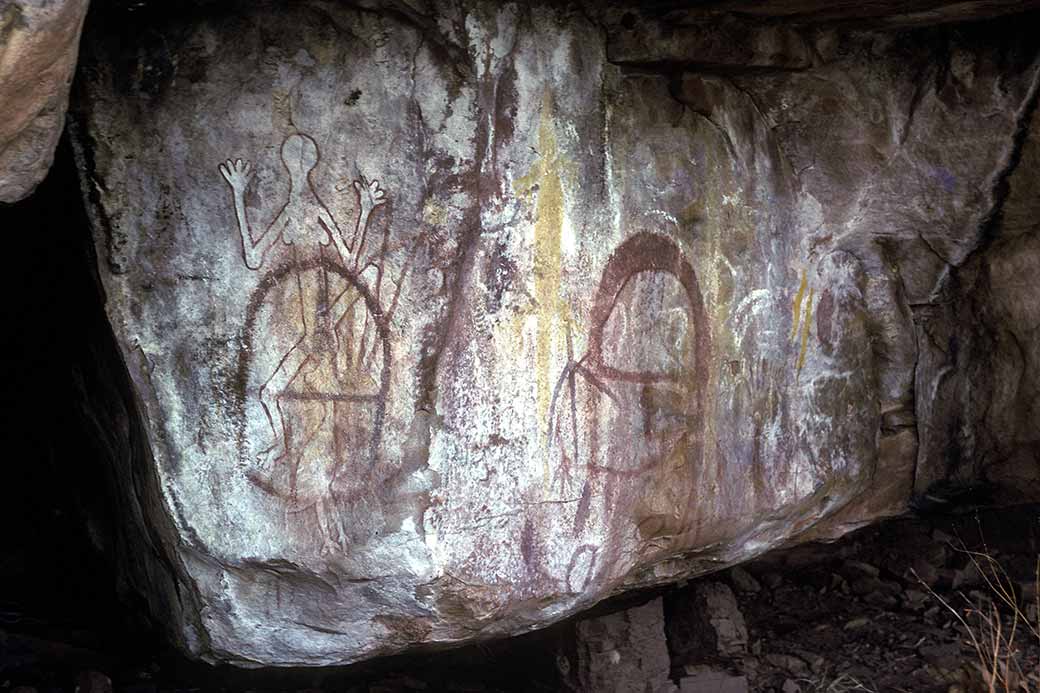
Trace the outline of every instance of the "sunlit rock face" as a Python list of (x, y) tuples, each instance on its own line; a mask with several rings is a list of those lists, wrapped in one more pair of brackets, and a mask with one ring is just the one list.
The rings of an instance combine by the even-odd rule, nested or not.
[(80, 34), (88, 4), (88, 0), (3, 0), (0, 4), (0, 203), (13, 203), (29, 195), (46, 174), (52, 162), (56, 145), (63, 129), (70, 85), (76, 64)]
[(849, 33), (793, 28), (784, 53), (758, 52), (745, 72), (740, 51), (707, 67), (631, 39), (631, 31), (656, 32), (651, 20), (523, 4), (448, 4), (419, 11), (299, 1), (279, 6), (245, 3), (96, 26), (83, 67), (77, 133), (110, 318), (136, 388), (152, 458), (122, 461), (140, 491), (137, 521), (152, 529), (140, 582), (164, 593), (157, 601), (182, 645), (199, 657), (248, 665), (337, 665), (420, 646), (519, 633), (548, 624), (623, 590), (676, 581), (808, 536), (829, 536), (905, 508), (914, 484), (919, 421), (916, 312), (983, 238), (1036, 95), (1037, 43), (1012, 21), (997, 42), (983, 32)]

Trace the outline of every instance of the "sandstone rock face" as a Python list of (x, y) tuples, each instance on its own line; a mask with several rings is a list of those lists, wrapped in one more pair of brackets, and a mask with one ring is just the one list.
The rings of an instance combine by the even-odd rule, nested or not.
[(0, 202), (11, 203), (26, 197), (45, 176), (52, 162), (55, 147), (63, 129), (71, 79), (76, 65), (80, 33), (88, 5), (88, 0), (59, 0), (48, 2), (16, 0), (3, 0), (0, 4)]
[(553, 622), (620, 591), (675, 581), (808, 536), (830, 536), (906, 507), (933, 410), (914, 394), (943, 368), (919, 369), (924, 314), (941, 304), (945, 282), (972, 255), (1005, 202), (1002, 186), (1021, 157), (1022, 134), (1036, 102), (1038, 42), (1015, 22), (987, 30), (852, 34), (830, 29), (746, 29), (763, 41), (730, 55), (715, 46), (711, 64), (683, 59), (683, 41), (643, 40), (630, 32), (666, 35), (650, 17), (476, 1), (460, 5), (294, 3), (277, 7), (244, 3), (166, 17), (107, 23), (91, 35), (76, 128), (110, 318), (136, 388), (154, 460), (125, 461), (157, 556), (139, 579), (154, 586), (178, 641), (197, 656), (247, 665), (336, 665), (415, 647), (517, 633)]
[(1035, 110), (1020, 134), (1019, 156), (1000, 193), (1006, 195), (1001, 217), (989, 225), (976, 253), (953, 271), (950, 281), (942, 287), (942, 300), (930, 308), (918, 328), (921, 338), (922, 383), (933, 393), (932, 415), (917, 474), (917, 487), (923, 490), (936, 483), (972, 484), (981, 481), (1000, 486), (1007, 501), (1022, 502), (1035, 498), (1040, 488), (1040, 413), (1037, 409), (1040, 386), (1040, 342), (1035, 337), (1040, 318), (1034, 287), (1040, 260), (1040, 197), (1037, 193), (1035, 174), (1040, 163), (1039, 119)]

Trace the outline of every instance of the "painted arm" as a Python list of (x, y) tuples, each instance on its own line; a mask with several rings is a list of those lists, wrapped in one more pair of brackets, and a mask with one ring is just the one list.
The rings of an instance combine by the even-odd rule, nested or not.
[(319, 204), (319, 220), (324, 227), (338, 252), (342, 263), (344, 267), (348, 266), (350, 255), (350, 247), (344, 241), (342, 232), (331, 213), (327, 210), (323, 204)]
[[(248, 268), (255, 270), (261, 267), (267, 251), (280, 235), (280, 230), (284, 223), (284, 209), (266, 230), (254, 242), (253, 234), (248, 221), (244, 198), (244, 194), (253, 173), (250, 162), (239, 159), (233, 161), (229, 160), (219, 166), (221, 174), (232, 189), (237, 221), (242, 244), (245, 263)], [(277, 228), (275, 233), (270, 232)]]
[[(322, 205), (319, 215), (319, 220), (323, 223), (340, 255), (344, 266), (348, 265), (349, 258), (354, 254), (354, 270), (358, 267), (363, 249), (368, 222), (372, 211), (377, 207), (385, 203), (385, 192), (379, 188), (377, 180), (364, 184), (360, 181), (354, 181), (353, 185), (358, 194), (360, 211), (351, 240), (348, 243), (331, 214)], [(346, 188), (337, 186), (338, 192)], [(355, 255), (355, 243), (358, 243)]]

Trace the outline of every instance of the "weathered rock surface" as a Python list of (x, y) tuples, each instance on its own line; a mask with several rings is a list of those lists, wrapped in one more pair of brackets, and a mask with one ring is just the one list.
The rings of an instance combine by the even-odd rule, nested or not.
[[(800, 26), (834, 25), (861, 28), (934, 26), (938, 24), (990, 18), (1008, 14), (1020, 13), (1039, 4), (1034, 0), (867, 0), (860, 2), (825, 0), (772, 0), (768, 2), (753, 0), (661, 0), (654, 3), (647, 13), (682, 30), (685, 24), (722, 19), (732, 15), (777, 21)], [(613, 7), (618, 16), (629, 15), (628, 24), (637, 23), (639, 13), (619, 2)], [(746, 50), (745, 46), (732, 46), (737, 51)], [(772, 32), (771, 28), (764, 27), (766, 35)]]
[(679, 689), (680, 693), (748, 693), (748, 685), (746, 677), (704, 667), (697, 667), (687, 672), (688, 676), (681, 679)]
[(76, 64), (81, 29), (89, 0), (57, 0), (46, 2), (35, 0), (3, 0), (0, 4), (0, 202), (11, 203), (26, 197), (45, 176), (52, 162), (55, 148), (64, 126), (69, 90)]
[[(618, 591), (679, 580), (809, 536), (831, 536), (906, 508), (939, 406), (917, 395), (948, 367), (924, 356), (924, 316), (948, 310), (947, 287), (994, 232), (1036, 103), (1040, 42), (1018, 21), (982, 28), (853, 33), (817, 27), (747, 29), (763, 39), (745, 51), (669, 38), (655, 21), (536, 5), (345, 5), (313, 1), (281, 6), (232, 3), (191, 13), (102, 24), (90, 35), (76, 129), (112, 323), (137, 392), (155, 462), (124, 463), (142, 499), (138, 520), (165, 554), (142, 579), (160, 587), (176, 639), (197, 656), (246, 664), (339, 664), (414, 647), (517, 633), (556, 621)], [(690, 46), (708, 51), (711, 60), (684, 57)]]
[(579, 622), (576, 629), (577, 671), (580, 690), (608, 693), (621, 693), (629, 691), (645, 691), (649, 693), (674, 693), (676, 687), (669, 678), (671, 665), (665, 637), (663, 605), (659, 598), (642, 606)]
[(922, 433), (922, 450), (916, 480), (921, 493), (938, 484), (940, 491), (984, 482), (997, 485), (1006, 501), (1021, 502), (1035, 498), (1040, 490), (1040, 399), (1040, 340), (1036, 339), (1040, 316), (1035, 287), (1040, 260), (1040, 203), (1035, 174), (1040, 163), (1039, 119), (1035, 110), (1019, 133), (1021, 147), (1000, 192), (1006, 196), (1001, 216), (987, 225), (978, 252), (952, 270), (935, 305), (926, 306), (918, 322), (921, 364), (919, 382), (931, 395), (929, 426)]
[(747, 653), (748, 637), (747, 628), (732, 590), (722, 582), (703, 582), (690, 589), (670, 596), (669, 611), (671, 615), (667, 628), (669, 648), (672, 661), (678, 665), (699, 664), (721, 657), (735, 657)]

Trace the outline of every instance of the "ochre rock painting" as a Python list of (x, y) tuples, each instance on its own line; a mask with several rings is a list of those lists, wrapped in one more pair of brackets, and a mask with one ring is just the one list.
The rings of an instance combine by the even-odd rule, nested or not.
[[(390, 384), (391, 350), (388, 323), (398, 299), (401, 276), (391, 284), (398, 290), (384, 291), (383, 240), (369, 237), (370, 215), (387, 200), (377, 181), (356, 180), (348, 191), (357, 193), (359, 210), (355, 223), (344, 232), (309, 181), (319, 159), (318, 147), (310, 136), (296, 132), (285, 139), (279, 154), (289, 178), (289, 196), (270, 223), (258, 231), (250, 224), (244, 200), (252, 165), (247, 161), (229, 159), (218, 168), (232, 190), (243, 260), (248, 268), (264, 274), (249, 300), (239, 367), (249, 406), (259, 407), (269, 427), (257, 441), (246, 441), (244, 429), (241, 433), (243, 447), (255, 450), (256, 464), (248, 476), (259, 487), (285, 500), (291, 512), (315, 511), (324, 549), (345, 548), (348, 535), (336, 505), (364, 492), (380, 446), (385, 404)], [(253, 355), (267, 342), (275, 346), (274, 367), (254, 362)]]
[[(99, 28), (85, 55), (76, 132), (111, 325), (134, 386), (148, 453), (118, 462), (141, 498), (133, 521), (150, 540), (139, 576), (176, 642), (197, 657), (252, 666), (339, 665), (416, 648), (520, 633), (558, 621), (622, 591), (680, 581), (809, 537), (830, 537), (907, 507), (919, 454), (939, 465), (944, 427), (927, 417), (956, 414), (949, 403), (933, 411), (915, 399), (920, 387), (946, 388), (945, 336), (928, 317), (952, 308), (943, 288), (954, 264), (964, 261), (991, 213), (993, 181), (1022, 127), (1009, 114), (1024, 113), (1037, 69), (992, 47), (950, 47), (959, 67), (984, 66), (949, 89), (920, 79), (936, 54), (929, 46), (822, 32), (805, 67), (705, 73), (686, 60), (658, 73), (661, 58), (635, 36), (652, 16), (626, 27), (610, 14), (587, 16), (557, 4), (429, 3), (429, 16), (377, 1), (357, 6), (304, 0), (276, 5), (239, 2), (166, 19), (161, 27)], [(966, 153), (946, 140), (962, 120), (985, 145)]]
[[(663, 235), (639, 233), (626, 239), (609, 257), (591, 305), (587, 351), (576, 359), (572, 339), (568, 333), (568, 363), (557, 382), (553, 396), (552, 448), (557, 451), (557, 481), (566, 493), (580, 483), (580, 500), (574, 520), (574, 536), (585, 536), (593, 503), (605, 518), (621, 510), (627, 519), (635, 508), (642, 512), (637, 525), (645, 535), (657, 535), (685, 528), (697, 494), (692, 482), (702, 462), (706, 391), (711, 360), (710, 328), (696, 274), (676, 243)], [(594, 551), (598, 557), (600, 547), (584, 544), (575, 555)], [(646, 496), (664, 488), (668, 497), (657, 500)], [(615, 547), (607, 547), (608, 561), (616, 561)], [(662, 500), (668, 507), (651, 510), (654, 501)], [(645, 441), (645, 445), (633, 445), (634, 440)]]

